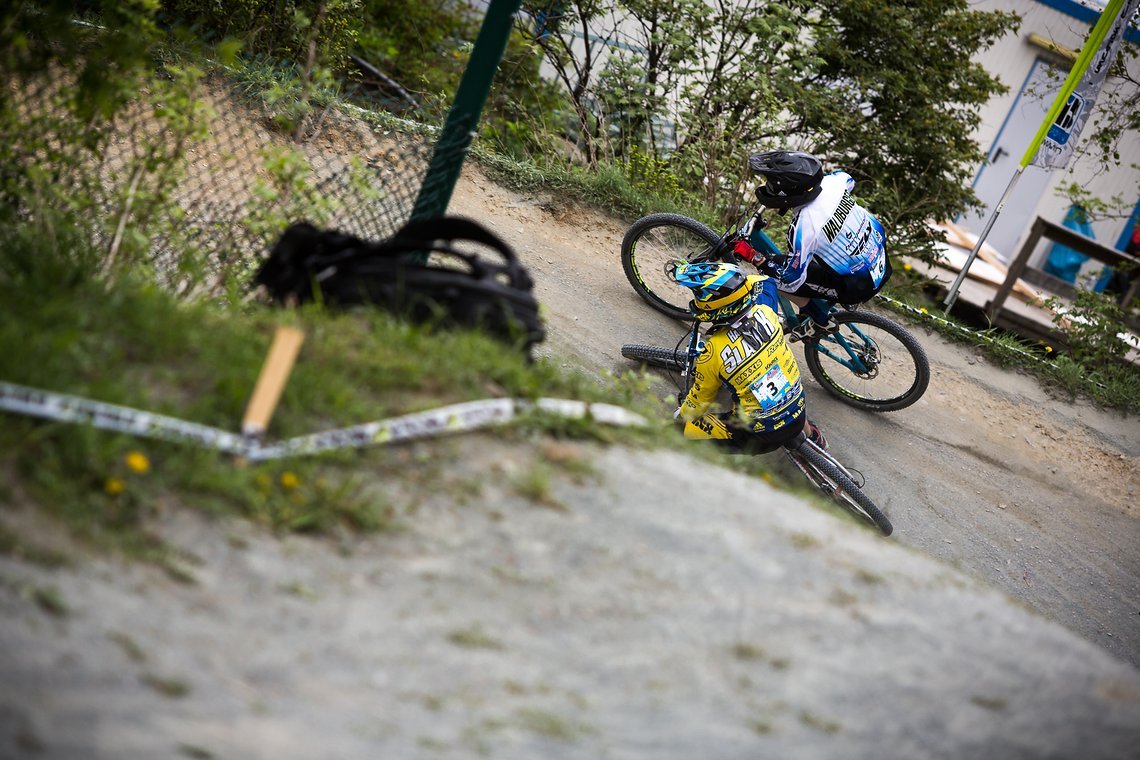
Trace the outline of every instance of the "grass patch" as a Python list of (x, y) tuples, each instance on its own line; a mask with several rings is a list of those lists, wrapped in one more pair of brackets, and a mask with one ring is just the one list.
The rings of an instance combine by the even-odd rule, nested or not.
[(763, 649), (754, 645), (743, 642), (738, 642), (732, 646), (732, 653), (735, 658), (742, 660), (762, 660), (765, 656)]
[[(371, 308), (336, 314), (315, 306), (297, 311), (182, 302), (130, 276), (110, 285), (95, 276), (97, 255), (61, 226), (54, 237), (36, 236), (18, 226), (0, 230), (6, 256), (0, 263), (0, 380), (127, 406), (236, 432), (277, 325), (290, 324), (305, 330), (306, 341), (271, 423), (270, 439), (308, 434), (486, 397), (562, 397), (622, 404), (647, 414), (637, 383), (618, 379), (607, 385), (544, 361), (530, 362), (515, 348), (474, 330), (446, 330), (405, 322)], [(401, 447), (332, 452), (314, 457), (246, 464), (205, 448), (8, 415), (0, 429), (0, 466), (13, 472), (34, 503), (63, 520), (77, 537), (179, 570), (160, 540), (146, 526), (165, 511), (190, 505), (209, 514), (241, 516), (274, 531), (333, 535), (343, 531), (380, 532), (397, 528), (396, 514), (378, 470), (389, 469), (403, 476), (423, 470), (401, 465)], [(652, 440), (657, 432), (602, 431), (593, 423), (528, 414), (514, 428), (559, 439)], [(519, 486), (540, 503), (557, 506), (548, 494), (552, 466), (577, 474), (588, 473), (589, 465), (553, 446), (540, 468)], [(0, 551), (51, 560), (9, 533), (0, 533)], [(422, 444), (427, 457), (437, 444)]]
[(589, 731), (586, 727), (575, 723), (547, 710), (532, 708), (523, 708), (516, 713), (517, 722), (522, 728), (544, 737), (564, 742), (573, 742)]
[(671, 212), (684, 214), (715, 226), (719, 225), (713, 212), (696, 197), (673, 197), (630, 182), (623, 165), (602, 162), (594, 169), (541, 160), (521, 160), (493, 152), (476, 142), (471, 153), (493, 178), (511, 188), (553, 193), (562, 201), (567, 199), (577, 201), (617, 216), (635, 219), (652, 212)]
[(842, 726), (838, 722), (826, 719), (806, 711), (800, 714), (800, 720), (803, 724), (829, 734), (836, 734), (841, 730)]
[(858, 601), (858, 597), (854, 594), (844, 589), (835, 588), (829, 597), (829, 601), (834, 605), (847, 607), (855, 605)]
[(774, 657), (770, 656), (761, 648), (755, 645), (745, 642), (738, 642), (731, 647), (732, 655), (741, 661), (763, 661), (776, 670), (784, 670), (788, 668), (791, 663), (789, 659), (785, 657)]
[(1094, 367), (1086, 366), (1044, 344), (1034, 342), (996, 328), (978, 329), (969, 326), (954, 317), (943, 314), (943, 307), (909, 288), (887, 288), (888, 297), (876, 299), (875, 304), (891, 310), (912, 322), (934, 331), (951, 341), (975, 347), (998, 366), (1024, 371), (1036, 377), (1047, 392), (1073, 398), (1082, 397), (1106, 407), (1132, 412), (1140, 410), (1140, 367), (1120, 362)]
[(790, 540), (793, 547), (800, 550), (808, 550), (820, 548), (823, 544), (818, 538), (810, 534), (801, 532), (797, 532), (790, 535)]
[(864, 568), (858, 568), (855, 573), (854, 577), (859, 582), (866, 585), (877, 585), (884, 582), (884, 578), (877, 574)]
[(447, 640), (459, 647), (498, 650), (504, 649), (503, 644), (485, 632), (481, 626), (474, 625), (467, 628), (452, 631), (447, 636)]
[(283, 584), (279, 587), (282, 592), (306, 601), (316, 601), (320, 598), (315, 590), (300, 581), (294, 581), (289, 583)]
[(71, 612), (60, 591), (55, 586), (36, 586), (28, 589), (28, 597), (35, 605), (48, 614), (58, 618), (66, 617)]
[(1005, 710), (1008, 706), (1008, 700), (1000, 698), (992, 698), (980, 696), (971, 696), (970, 702), (985, 709), (997, 712)]
[(139, 644), (127, 634), (120, 632), (110, 632), (107, 637), (120, 648), (130, 661), (137, 663), (142, 663), (146, 661), (146, 654)]
[(580, 447), (562, 441), (548, 440), (542, 443), (539, 450), (539, 454), (545, 462), (564, 471), (580, 482), (586, 478), (597, 474), (595, 467), (585, 455)]
[(541, 462), (534, 462), (524, 472), (512, 478), (512, 486), (519, 495), (538, 505), (558, 510), (565, 511), (566, 507), (553, 497), (551, 487), (552, 471), (549, 466)]
[(188, 684), (180, 679), (159, 676), (151, 673), (147, 673), (142, 676), (142, 682), (159, 694), (167, 698), (176, 699), (188, 696), (191, 690)]

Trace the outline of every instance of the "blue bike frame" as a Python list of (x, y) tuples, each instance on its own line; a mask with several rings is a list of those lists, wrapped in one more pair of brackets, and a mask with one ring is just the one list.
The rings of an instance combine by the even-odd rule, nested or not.
[[(849, 339), (838, 332), (819, 340), (815, 345), (817, 350), (848, 369), (857, 375), (867, 375), (871, 371)], [(784, 255), (762, 228), (764, 223), (757, 213), (741, 230), (742, 237), (747, 237), (749, 244), (765, 257), (777, 260)], [(784, 294), (780, 294), (780, 305), (788, 329), (792, 329), (799, 324), (804, 317), (797, 313), (792, 304)], [(853, 331), (866, 346), (871, 342), (864, 333), (855, 325), (848, 324), (849, 329)], [(839, 347), (846, 353), (846, 358), (832, 351), (823, 344), (826, 342)], [(838, 310), (823, 299), (814, 299), (814, 303), (827, 307), (833, 313)]]

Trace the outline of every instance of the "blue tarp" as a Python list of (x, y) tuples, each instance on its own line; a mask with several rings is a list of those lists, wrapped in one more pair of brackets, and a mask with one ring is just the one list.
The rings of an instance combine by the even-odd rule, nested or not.
[[(1055, 242), (1051, 247), (1044, 267), (1044, 271), (1074, 285), (1082, 266), (1090, 257), (1068, 247)], [(1095, 233), (1085, 211), (1077, 205), (1071, 205), (1061, 225), (1095, 240)], [(1105, 266), (1093, 289), (1097, 292), (1102, 292), (1114, 272)]]

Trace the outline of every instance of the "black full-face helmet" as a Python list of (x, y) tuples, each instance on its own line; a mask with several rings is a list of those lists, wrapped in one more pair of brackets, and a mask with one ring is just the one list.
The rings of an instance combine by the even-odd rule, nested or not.
[(821, 183), (824, 175), (821, 162), (813, 156), (804, 152), (770, 151), (752, 155), (749, 159), (749, 166), (753, 173), (764, 178), (765, 183), (755, 191), (761, 204), (782, 212), (804, 205), (818, 197), (822, 190)]

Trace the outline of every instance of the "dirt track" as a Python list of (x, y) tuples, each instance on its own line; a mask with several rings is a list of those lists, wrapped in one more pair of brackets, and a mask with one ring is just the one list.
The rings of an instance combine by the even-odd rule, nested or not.
[[(879, 417), (847, 408), (808, 383), (813, 418), (826, 427), (833, 452), (868, 476), (867, 491), (889, 512), (897, 532), (887, 540), (764, 483), (678, 454), (487, 434), (367, 451), (360, 460), (404, 522), (400, 532), (335, 540), (274, 536), (243, 521), (216, 519), (180, 504), (162, 510), (151, 527), (187, 558), (185, 577), (80, 551), (12, 489), (0, 495), (0, 520), (16, 534), (76, 555), (76, 566), (55, 570), (0, 554), (0, 756), (63, 758), (448, 758), (688, 760), (692, 758), (1126, 759), (1140, 746), (1140, 596), (1136, 502), (1140, 430), (1137, 420), (1046, 397), (1033, 379), (1006, 372), (916, 327), (932, 359), (933, 376), (927, 396), (911, 409)], [(616, 254), (624, 223), (497, 187), (472, 169), (458, 186), (451, 210), (483, 221), (509, 239), (533, 270), (550, 331), (545, 356), (598, 375), (630, 368), (619, 352), (622, 342), (672, 343), (680, 328), (643, 305), (626, 286)], [(537, 500), (515, 484), (539, 465), (552, 471), (547, 496)]]
[[(868, 492), (887, 510), (897, 529), (893, 540), (922, 550), (990, 583), (1116, 655), (1140, 666), (1140, 425), (1140, 418), (1047, 395), (1035, 378), (996, 367), (969, 348), (953, 344), (917, 325), (910, 325), (930, 355), (933, 376), (926, 396), (912, 408), (880, 416), (850, 409), (824, 393), (812, 379), (807, 379), (811, 414), (825, 429), (838, 457), (868, 475)], [(630, 362), (619, 355), (623, 342), (675, 344), (681, 330), (645, 305), (627, 285), (618, 257), (625, 224), (589, 210), (569, 209), (549, 197), (507, 191), (472, 169), (458, 189), (450, 212), (479, 218), (505, 237), (536, 272), (540, 300), (547, 307), (552, 334), (545, 351), (552, 356), (570, 355), (601, 372), (629, 370)]]

